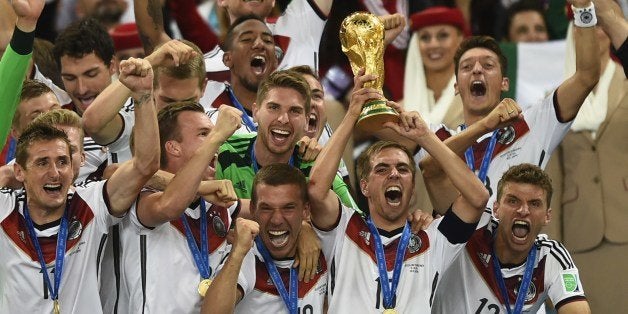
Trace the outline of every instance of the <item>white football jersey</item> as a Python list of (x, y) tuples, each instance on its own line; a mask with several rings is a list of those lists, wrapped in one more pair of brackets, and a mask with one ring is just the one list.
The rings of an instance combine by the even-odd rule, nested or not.
[[(106, 181), (100, 181), (76, 188), (75, 192), (68, 192), (68, 237), (59, 294), (59, 305), (62, 313), (102, 313), (100, 299), (98, 293), (97, 257), (101, 246), (101, 236), (107, 232), (108, 227), (121, 220), (109, 214), (108, 201), (105, 194)], [(53, 309), (53, 302), (45, 285), (38, 256), (30, 238), (23, 215), (26, 196), (24, 191), (1, 190), (0, 195), (0, 266), (0, 313), (51, 313)], [(60, 221), (48, 224), (35, 229), (41, 246), (50, 280), (54, 284), (55, 253)]]
[[(497, 227), (494, 219), (490, 224), (477, 230), (467, 244), (463, 253), (458, 256), (452, 265), (444, 275), (437, 289), (432, 313), (507, 313), (494, 271), (492, 257), (493, 235), (492, 230)], [(536, 237), (537, 253), (531, 282), (527, 292), (522, 313), (533, 313), (544, 312), (544, 303), (549, 298), (557, 309), (563, 305), (573, 301), (585, 300), (584, 292), (577, 269), (571, 257), (563, 245), (556, 241), (548, 239), (546, 235), (541, 234)], [(513, 310), (519, 288), (525, 268), (525, 263), (509, 268), (502, 266), (501, 272), (509, 294), (509, 304)]]
[[(363, 218), (352, 209), (342, 206), (338, 226), (329, 232), (319, 231), (325, 255), (333, 257), (328, 260), (330, 272), (329, 279), (329, 313), (382, 313), (384, 309), (382, 293), (374, 246), (373, 236)], [(434, 221), (427, 230), (411, 235), (405, 256), (394, 303), (397, 313), (428, 313), (430, 309), (434, 291), (443, 272), (464, 248), (464, 240), (469, 236), (462, 236), (462, 241), (452, 240), (461, 238), (461, 230), (466, 230), (469, 235), (475, 228), (475, 224), (465, 224), (450, 211), (445, 216)], [(392, 274), (396, 252), (402, 229), (390, 233), (379, 230), (387, 261), (388, 280), (392, 279)]]
[[(491, 196), (486, 206), (491, 209), (496, 198), (497, 184), (503, 173), (512, 166), (524, 163), (530, 163), (545, 168), (553, 151), (560, 143), (570, 128), (572, 121), (564, 123), (558, 121), (556, 108), (557, 104), (556, 91), (537, 104), (523, 109), (523, 119), (499, 131), (498, 139), (494, 150), (487, 174), (487, 180), (485, 184)], [(479, 169), (487, 146), (491, 136), (492, 132), (480, 137), (474, 146), (475, 171)], [(454, 130), (449, 129), (443, 125), (433, 125), (432, 129), (440, 139), (444, 140), (462, 131), (461, 128)], [(414, 159), (417, 163), (428, 153), (421, 149)]]
[[(272, 280), (264, 263), (264, 259), (258, 251), (255, 244), (245, 258), (242, 265), (238, 280), (238, 285), (243, 289), (243, 298), (237, 305), (234, 313), (288, 313), (287, 307), (274, 285)], [(321, 253), (315, 278), (307, 283), (303, 281), (299, 281), (298, 286), (298, 303), (299, 313), (323, 313), (323, 306), (327, 291), (327, 265), (325, 259)], [(284, 260), (275, 262), (287, 292), (289, 289), (290, 270), (294, 260)]]
[[(201, 281), (201, 276), (187, 242), (184, 225), (179, 218), (154, 228), (144, 227), (138, 219), (135, 207), (129, 213), (129, 219), (124, 219), (120, 226), (122, 246), (122, 275), (121, 294), (126, 294), (121, 300), (128, 300), (128, 308), (120, 308), (121, 313), (199, 313), (202, 301), (198, 291), (198, 285)], [(231, 248), (227, 243), (226, 238), (232, 219), (236, 217), (239, 211), (239, 201), (227, 209), (206, 202), (208, 243), (209, 247), (210, 279), (216, 276), (216, 269), (226, 257)], [(200, 207), (197, 203), (186, 209), (185, 214), (197, 244), (200, 244)]]

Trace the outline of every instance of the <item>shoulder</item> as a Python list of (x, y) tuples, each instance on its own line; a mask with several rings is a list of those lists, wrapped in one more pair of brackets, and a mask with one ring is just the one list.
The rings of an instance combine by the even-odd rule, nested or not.
[(553, 260), (564, 270), (576, 268), (575, 264), (572, 258), (567, 250), (561, 242), (554, 240), (550, 239), (546, 234), (539, 234), (536, 239), (535, 243), (542, 257), (547, 255), (548, 261)]

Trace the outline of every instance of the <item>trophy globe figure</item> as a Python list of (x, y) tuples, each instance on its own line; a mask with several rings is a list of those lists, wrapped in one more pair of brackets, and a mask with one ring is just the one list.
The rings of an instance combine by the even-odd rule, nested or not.
[[(384, 25), (377, 17), (372, 14), (365, 12), (356, 12), (344, 19), (341, 25), (340, 34), (340, 40), (343, 51), (348, 58), (354, 75), (358, 73), (361, 68), (364, 68), (366, 74), (373, 74), (377, 75), (377, 79), (366, 83), (364, 87), (370, 87), (382, 92), (384, 73)], [(393, 109), (386, 105), (387, 99), (373, 99), (365, 103), (360, 114), (356, 127), (361, 130), (369, 132), (377, 131), (381, 129), (383, 123), (390, 121), (395, 123), (399, 121), (399, 114)]]

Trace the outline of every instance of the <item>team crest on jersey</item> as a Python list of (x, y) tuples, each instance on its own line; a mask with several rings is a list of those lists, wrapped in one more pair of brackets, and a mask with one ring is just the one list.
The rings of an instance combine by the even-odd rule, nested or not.
[(420, 237), (415, 234), (412, 234), (409, 240), (408, 245), (408, 250), (411, 254), (415, 253), (419, 251), (422, 245), (422, 241), (421, 241)]
[(217, 215), (213, 217), (212, 222), (213, 227), (215, 234), (219, 236), (220, 237), (224, 237), (227, 235), (227, 231), (226, 227), (224, 223), (221, 218)]
[(76, 220), (74, 220), (69, 224), (68, 233), (68, 240), (73, 240), (77, 238), (81, 235), (83, 227), (80, 221)]
[(366, 231), (360, 231), (359, 234), (364, 240), (366, 244), (366, 245), (370, 245), (370, 232)]
[[(528, 290), (525, 297), (525, 302), (528, 302), (532, 300), (536, 297), (537, 290), (534, 284), (534, 278), (530, 283)], [(514, 290), (515, 295), (517, 295), (520, 288), (521, 283), (521, 279), (520, 277), (519, 281)]]
[(498, 142), (503, 145), (507, 145), (511, 144), (514, 140), (516, 136), (515, 128), (511, 125), (503, 129), (498, 139)]

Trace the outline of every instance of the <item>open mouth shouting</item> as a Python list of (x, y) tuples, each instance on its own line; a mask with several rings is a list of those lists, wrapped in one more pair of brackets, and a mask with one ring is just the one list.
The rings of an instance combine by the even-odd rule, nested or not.
[(319, 119), (316, 113), (312, 112), (311, 112), (308, 118), (308, 122), (306, 126), (306, 133), (305, 135), (311, 138), (315, 138), (318, 132), (318, 123)]
[(485, 83), (481, 81), (474, 81), (472, 82), (471, 83), (470, 89), (471, 91), (471, 95), (475, 97), (480, 97), (486, 95), (486, 83)]
[(60, 196), (62, 188), (62, 184), (58, 183), (54, 184), (52, 183), (48, 183), (43, 186), (43, 189), (46, 194), (52, 197), (56, 197)]
[(282, 145), (288, 143), (288, 141), (292, 133), (290, 130), (288, 130), (277, 128), (271, 128), (270, 131), (271, 138), (273, 142), (279, 145)]
[(266, 57), (265, 57), (261, 55), (256, 55), (251, 59), (250, 64), (252, 70), (254, 74), (259, 75), (257, 76), (264, 74), (266, 70), (267, 66)]
[(285, 230), (268, 230), (268, 235), (270, 243), (275, 248), (281, 248), (285, 246), (286, 246), (289, 241), (289, 238), (290, 232)]
[(384, 194), (387, 204), (391, 205), (392, 206), (397, 206), (401, 205), (401, 202), (403, 194), (401, 188), (398, 186), (392, 186), (387, 188)]
[(485, 82), (478, 80), (476, 80), (471, 82), (470, 89), (471, 95), (475, 97), (480, 97), (486, 95), (487, 88)]
[(515, 242), (520, 243), (525, 243), (530, 232), (530, 226), (529, 222), (521, 220), (515, 220), (513, 223), (512, 230), (512, 234), (515, 241)]

